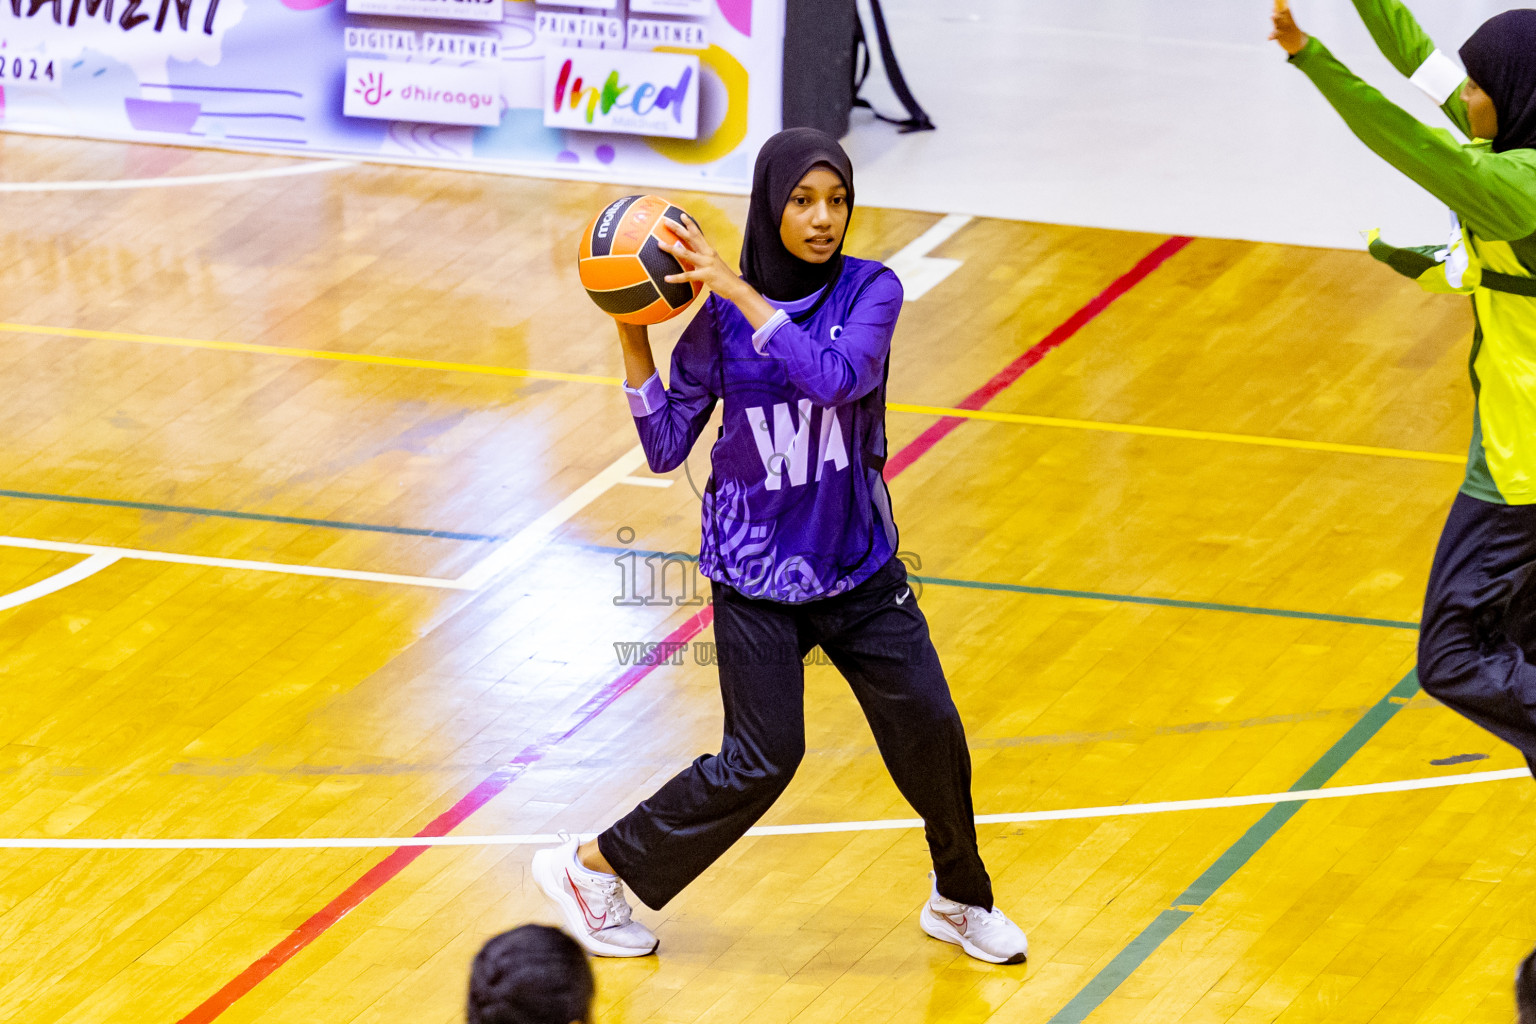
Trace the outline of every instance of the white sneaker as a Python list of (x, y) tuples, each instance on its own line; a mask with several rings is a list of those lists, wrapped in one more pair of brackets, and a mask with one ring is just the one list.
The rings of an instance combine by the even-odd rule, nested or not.
[(995, 908), (988, 909), (956, 902), (940, 896), (935, 885), (920, 915), (920, 925), (927, 934), (939, 940), (958, 945), (973, 958), (996, 964), (1019, 964), (1026, 960), (1028, 945), (1024, 932), (1001, 911)]
[(642, 924), (631, 919), (631, 909), (625, 898), (621, 881), (617, 876), (591, 871), (580, 864), (577, 858), (578, 838), (569, 838), (561, 846), (538, 850), (532, 858), (532, 874), (536, 883), (559, 912), (571, 935), (591, 954), (606, 957), (637, 957), (652, 954), (660, 944), (658, 938)]

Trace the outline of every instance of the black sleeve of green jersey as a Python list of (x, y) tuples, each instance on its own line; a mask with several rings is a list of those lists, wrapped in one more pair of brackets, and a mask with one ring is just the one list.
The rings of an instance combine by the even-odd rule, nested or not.
[(1444, 246), (1395, 247), (1376, 239), (1369, 244), (1369, 251), (1374, 258), (1386, 264), (1401, 275), (1415, 280), (1438, 264), (1435, 254), (1443, 251)]

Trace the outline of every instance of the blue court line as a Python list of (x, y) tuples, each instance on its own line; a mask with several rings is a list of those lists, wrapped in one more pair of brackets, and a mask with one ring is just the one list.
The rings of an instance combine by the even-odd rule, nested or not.
[(440, 539), (489, 542), (506, 540), (503, 536), (310, 518), (125, 500), (0, 489), (0, 498), (7, 498), (133, 509), (137, 510), (267, 522)]
[[(1167, 939), (1201, 907), (1306, 805), (1306, 801), (1274, 805), (1212, 864), (1052, 1018), (1048, 1024), (1081, 1024), (1093, 1011), (1103, 1004)], [(1409, 672), (1383, 699), (1369, 709), (1346, 734), (1300, 777), (1289, 791), (1320, 789), (1357, 753), (1419, 692), (1417, 670)]]
[[(1415, 622), (1294, 610), (1081, 590), (1074, 590), (909, 574), (910, 578), (922, 584), (1000, 592), (1006, 592), (1207, 611), (1214, 611), (1418, 631), (1419, 624)], [(698, 556), (680, 552), (662, 552), (588, 544), (581, 546), (590, 550), (621, 555), (632, 553), (642, 558), (659, 557), (697, 563)]]
[[(1032, 586), (910, 574), (920, 584), (999, 592), (1006, 592), (1207, 611), (1266, 616), (1417, 631), (1419, 623), (1396, 620), (1113, 593)], [(279, 515), (148, 502), (0, 489), (0, 498), (56, 502), (266, 522), (439, 539), (479, 542), (498, 542), (508, 539), (504, 536)], [(696, 563), (699, 556), (680, 552), (660, 552), (602, 545), (586, 544), (579, 547), (608, 554), (636, 554), (643, 558), (658, 556)]]

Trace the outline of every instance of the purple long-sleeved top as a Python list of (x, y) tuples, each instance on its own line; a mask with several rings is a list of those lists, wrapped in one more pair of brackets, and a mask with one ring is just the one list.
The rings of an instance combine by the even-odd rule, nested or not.
[(897, 276), (878, 263), (848, 257), (837, 280), (808, 300), (780, 306), (773, 319), (756, 332), (734, 305), (712, 294), (682, 335), (672, 355), (671, 386), (663, 389), (659, 372), (629, 394), (639, 436), (652, 470), (665, 473), (684, 462), (718, 402), (723, 400), (723, 427), (711, 453), (712, 473), (703, 498), (700, 572), (751, 597), (795, 604), (840, 593), (862, 582), (888, 561), (896, 549), (896, 532), (881, 471), (886, 450), (884, 384), (891, 339), (903, 300)]

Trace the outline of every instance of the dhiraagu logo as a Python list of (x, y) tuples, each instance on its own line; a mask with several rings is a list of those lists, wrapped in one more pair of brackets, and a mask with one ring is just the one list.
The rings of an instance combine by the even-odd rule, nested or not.
[(693, 139), (697, 136), (699, 63), (697, 56), (614, 50), (556, 50), (546, 54), (546, 99), (544, 123), (552, 127)]
[(371, 71), (359, 77), (355, 83), (354, 92), (358, 95), (370, 106), (376, 106), (391, 95), (393, 91), (385, 88), (383, 73)]
[(346, 116), (442, 124), (492, 126), (499, 123), (503, 104), (497, 69), (476, 65), (464, 67), (415, 62), (350, 58), (347, 63), (348, 85), (342, 110)]

